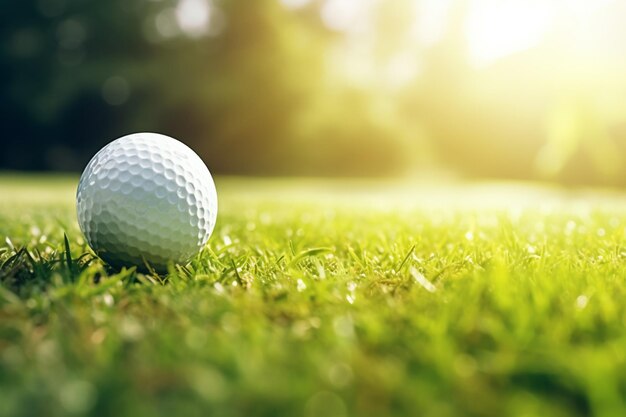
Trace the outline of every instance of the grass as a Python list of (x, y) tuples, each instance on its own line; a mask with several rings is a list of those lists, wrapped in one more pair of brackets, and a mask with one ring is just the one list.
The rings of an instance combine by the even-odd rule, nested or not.
[(399, 184), (348, 182), (219, 180), (220, 221), (207, 249), (187, 267), (174, 267), (166, 277), (143, 275), (132, 270), (108, 271), (89, 251), (74, 221), (74, 178), (3, 176), (0, 185), (0, 416), (305, 416), (336, 417), (359, 416), (626, 416), (626, 199), (619, 193), (575, 192), (513, 184), (427, 187)]

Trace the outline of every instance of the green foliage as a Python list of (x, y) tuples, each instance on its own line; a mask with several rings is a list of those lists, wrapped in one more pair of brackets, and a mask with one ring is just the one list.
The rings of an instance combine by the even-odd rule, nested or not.
[(392, 184), (218, 180), (221, 211), (217, 228), (207, 248), (186, 266), (171, 266), (168, 276), (145, 275), (130, 269), (111, 271), (90, 254), (74, 220), (73, 199), (74, 179), (3, 178), (0, 190), (0, 415), (265, 416), (529, 416), (622, 416), (626, 411), (626, 305), (625, 263), (626, 207), (622, 198), (602, 196), (564, 196), (555, 191), (466, 188), (426, 189)]
[[(101, 145), (131, 131), (159, 131), (176, 137), (193, 146), (214, 172), (246, 174), (390, 174), (405, 170), (414, 157), (407, 155), (407, 146), (415, 142), (392, 120), (375, 115), (369, 94), (353, 88), (337, 87), (328, 77), (325, 59), (333, 35), (320, 23), (318, 6), (297, 12), (289, 10), (275, 0), (244, 0), (210, 1), (212, 20), (208, 27), (218, 31), (198, 37), (189, 35), (179, 28), (174, 11), (179, 1), (112, 0), (101, 2), (43, 0), (34, 4), (11, 0), (11, 12), (0, 17), (0, 29), (8, 47), (0, 49), (0, 62), (8, 65), (8, 72), (0, 74), (0, 106), (7, 118), (6, 135), (12, 155), (0, 155), (0, 167), (20, 169), (80, 170)], [(163, 34), (163, 25), (173, 27), (173, 34)], [(119, 103), (106, 97), (120, 95)]]
[[(3, 116), (3, 145), (12, 151), (0, 153), (0, 169), (79, 171), (102, 145), (129, 132), (155, 131), (179, 138), (196, 150), (216, 174), (328, 176), (395, 176), (444, 170), (474, 177), (540, 179), (572, 184), (624, 186), (626, 182), (626, 114), (622, 109), (625, 67), (620, 48), (605, 48), (599, 57), (588, 45), (622, 45), (624, 9), (616, 2), (603, 5), (604, 13), (581, 11), (565, 2), (558, 13), (547, 12), (553, 6), (528, 6), (531, 13), (518, 16), (501, 7), (458, 0), (439, 5), (413, 0), (377, 0), (346, 3), (324, 0), (291, 3), (278, 0), (36, 0), (4, 0), (0, 23), (0, 112)], [(572, 6), (587, 22), (580, 36), (599, 35), (590, 42), (572, 41), (570, 30), (554, 21), (554, 34), (528, 49), (517, 45), (525, 30), (537, 30), (531, 16), (549, 14), (566, 19)], [(471, 53), (496, 46), (513, 48), (489, 65), (474, 66)], [(186, 26), (190, 18), (200, 32)], [(516, 16), (518, 25), (505, 23)], [(486, 22), (475, 24), (474, 18), (482, 17)]]

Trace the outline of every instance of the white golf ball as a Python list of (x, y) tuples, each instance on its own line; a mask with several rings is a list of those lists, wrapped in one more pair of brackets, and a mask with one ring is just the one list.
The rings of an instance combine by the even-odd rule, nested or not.
[(200, 251), (209, 239), (215, 225), (217, 213), (217, 194), (213, 179), (207, 167), (196, 153), (184, 144), (170, 137), (153, 133), (138, 133), (122, 137), (107, 145), (96, 154), (86, 167), (80, 179), (77, 192), (77, 211), (79, 225), (88, 243), (97, 255), (112, 266), (136, 266), (140, 269), (145, 269), (146, 264), (160, 272), (165, 272), (169, 263), (185, 263)]

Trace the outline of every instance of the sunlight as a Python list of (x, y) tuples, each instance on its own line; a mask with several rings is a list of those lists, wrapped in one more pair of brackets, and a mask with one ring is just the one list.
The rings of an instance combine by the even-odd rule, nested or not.
[(446, 25), (450, 8), (454, 0), (421, 0), (415, 9), (416, 16), (412, 30), (412, 34), (415, 41), (422, 45), (429, 47), (434, 45), (441, 40), (445, 33), (446, 29)]
[(385, 71), (385, 81), (387, 86), (398, 89), (407, 85), (415, 79), (420, 74), (420, 63), (415, 54), (405, 52), (401, 52), (392, 57), (387, 64)]
[(280, 0), (281, 3), (288, 8), (292, 9), (296, 9), (301, 8), (307, 6), (310, 2), (312, 0)]
[(327, 27), (334, 30), (350, 32), (364, 27), (367, 23), (367, 15), (374, 3), (370, 0), (327, 0), (324, 4), (321, 10), (321, 16), (322, 20)]
[(506, 1), (488, 0), (476, 0), (470, 10), (466, 23), (466, 35), (468, 44), (470, 61), (473, 66), (479, 68), (485, 67), (508, 55), (528, 49), (539, 44), (550, 27), (554, 18), (554, 11), (551, 2), (510, 0)]
[(211, 15), (211, 6), (207, 0), (180, 0), (175, 11), (178, 24), (183, 31), (188, 35), (194, 37), (202, 36), (207, 32)]
[[(394, 92), (407, 85), (420, 74), (420, 59), (419, 48), (413, 36), (410, 18), (405, 32), (402, 28), (399, 33), (405, 33), (409, 36), (392, 36), (387, 29), (399, 29), (396, 23), (397, 16), (392, 16), (385, 21), (379, 16), (381, 0), (327, 0), (319, 12), (325, 27), (345, 34), (342, 40), (337, 43), (329, 54), (330, 69), (347, 83), (355, 87)], [(386, 29), (379, 25), (387, 24)], [(412, 10), (412, 5), (407, 9)]]
[[(540, 45), (547, 35), (554, 31), (569, 27), (566, 45), (562, 46), (568, 48), (585, 46), (580, 41), (584, 41), (597, 25), (596, 13), (604, 9), (615, 1), (613, 0), (601, 0), (593, 2), (581, 0), (556, 0), (548, 1), (534, 0), (530, 1), (516, 0), (472, 0), (470, 4), (465, 26), (465, 32), (471, 64), (476, 68), (484, 68), (505, 57)], [(595, 39), (593, 48), (602, 46)]]
[[(598, 47), (597, 13), (616, 1), (612, 0), (600, 0), (593, 2), (581, 0), (468, 0), (465, 4), (451, 0), (424, 0), (414, 3), (415, 17), (408, 37), (401, 46), (393, 43), (386, 32), (373, 36), (376, 8), (384, 2), (378, 0), (325, 0), (322, 4), (320, 16), (325, 26), (329, 29), (345, 33), (355, 46), (382, 40), (389, 51), (400, 54), (410, 51), (419, 54), (420, 49), (432, 47), (442, 40), (455, 24), (453, 16), (463, 16), (463, 29), (469, 62), (476, 69), (485, 68), (505, 57), (536, 47), (557, 32), (567, 32), (564, 48), (584, 48), (590, 37), (594, 48)], [(309, 4), (310, 0), (279, 0), (288, 7), (294, 8)]]

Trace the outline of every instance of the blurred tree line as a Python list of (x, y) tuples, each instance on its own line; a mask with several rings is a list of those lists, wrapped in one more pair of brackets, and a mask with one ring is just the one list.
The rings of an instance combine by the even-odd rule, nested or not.
[(334, 96), (320, 97), (328, 87), (324, 85), (324, 46), (334, 35), (307, 12), (296, 16), (275, 0), (212, 2), (210, 11), (190, 9), (191, 30), (195, 13), (208, 13), (207, 29), (197, 33), (184, 31), (176, 16), (178, 1), (118, 0), (97, 1), (79, 0), (45, 0), (29, 2), (14, 0), (6, 5), (0, 21), (3, 42), (0, 104), (5, 126), (2, 140), (5, 150), (0, 156), (0, 166), (11, 169), (79, 170), (92, 154), (111, 139), (132, 131), (158, 131), (183, 140), (199, 152), (214, 171), (221, 173), (254, 174), (368, 174), (393, 173), (407, 166), (404, 150), (388, 141), (393, 127), (381, 125), (368, 114), (367, 101), (356, 91), (329, 92)]
[[(439, 43), (421, 52), (405, 46), (402, 57), (392, 45), (403, 44), (414, 24), (410, 11), (418, 1), (396, 0), (374, 2), (371, 42), (364, 46), (358, 38), (356, 50), (367, 49), (368, 60), (353, 60), (338, 46), (350, 41), (349, 35), (321, 18), (326, 1), (266, 0), (5, 0), (0, 15), (0, 110), (4, 123), (0, 169), (79, 171), (99, 148), (114, 138), (135, 131), (157, 131), (180, 139), (195, 148), (215, 173), (267, 175), (397, 175), (443, 167), (465, 175), (514, 178), (554, 178), (575, 183), (624, 184), (626, 177), (620, 154), (626, 154), (624, 128), (599, 124), (580, 107), (569, 113), (570, 102), (563, 106), (554, 105), (550, 77), (533, 79), (533, 89), (519, 82), (508, 66), (524, 67), (526, 61), (508, 61), (480, 74), (468, 66), (461, 27), (467, 1), (453, 8), (447, 32)], [(398, 86), (394, 83), (411, 63), (394, 64), (408, 53), (420, 54), (420, 75)], [(365, 63), (376, 69), (393, 68), (388, 81), (372, 77), (359, 81), (358, 75), (367, 69)], [(580, 134), (603, 138), (604, 151), (566, 138)], [(569, 117), (583, 126), (570, 136), (552, 127)], [(341, 79), (329, 63), (341, 58), (355, 68)], [(582, 112), (590, 122), (581, 123), (575, 112)]]

